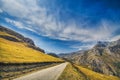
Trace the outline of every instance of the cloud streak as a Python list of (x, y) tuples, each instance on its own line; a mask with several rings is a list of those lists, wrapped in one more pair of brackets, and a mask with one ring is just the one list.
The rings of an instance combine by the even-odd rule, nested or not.
[[(93, 42), (101, 40), (108, 40), (114, 36), (112, 34), (118, 29), (114, 26), (117, 26), (108, 21), (105, 21), (104, 19), (99, 22), (99, 26), (98, 24), (97, 27), (93, 28), (93, 26), (88, 24), (88, 20), (84, 21), (83, 23), (77, 24), (75, 20), (71, 20), (66, 23), (59, 20), (56, 16), (60, 16), (59, 15), (57, 12), (60, 10), (56, 11), (56, 14), (50, 14), (48, 11), (50, 10), (47, 7), (39, 5), (37, 0), (0, 0), (0, 4), (3, 4), (0, 7), (0, 13), (2, 12), (6, 12), (11, 16), (13, 16), (17, 18), (19, 20), (14, 20), (7, 17), (5, 18), (6, 22), (7, 22), (19, 28), (24, 28), (37, 33), (38, 34), (43, 35), (41, 36), (46, 36), (50, 38), (69, 41), (69, 40), (85, 42)], [(84, 26), (85, 23), (85, 28)]]

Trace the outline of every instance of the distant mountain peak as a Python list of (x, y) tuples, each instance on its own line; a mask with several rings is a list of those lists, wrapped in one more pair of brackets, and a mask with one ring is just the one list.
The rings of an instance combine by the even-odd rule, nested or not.
[(93, 47), (104, 47), (108, 46), (109, 42), (103, 41), (105, 42), (101, 41), (98, 41), (96, 45)]

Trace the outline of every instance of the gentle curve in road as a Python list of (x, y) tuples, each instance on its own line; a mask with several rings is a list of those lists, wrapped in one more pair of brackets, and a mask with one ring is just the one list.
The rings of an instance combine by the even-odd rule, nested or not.
[(61, 74), (65, 68), (68, 63), (67, 62), (65, 63), (60, 64), (56, 66), (55, 66), (45, 69), (39, 71), (26, 75), (19, 78), (13, 79), (16, 80), (57, 80), (58, 78)]

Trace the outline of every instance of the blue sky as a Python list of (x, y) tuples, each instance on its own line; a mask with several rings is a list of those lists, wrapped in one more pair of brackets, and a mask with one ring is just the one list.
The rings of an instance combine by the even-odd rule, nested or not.
[(36, 45), (43, 49), (47, 52), (62, 53), (72, 52), (85, 49), (89, 49), (95, 45), (97, 41), (112, 41), (116, 40), (120, 38), (120, 1), (118, 0), (68, 0), (0, 0), (0, 24), (11, 29), (15, 30), (15, 31), (20, 33), (29, 38), (33, 39)]

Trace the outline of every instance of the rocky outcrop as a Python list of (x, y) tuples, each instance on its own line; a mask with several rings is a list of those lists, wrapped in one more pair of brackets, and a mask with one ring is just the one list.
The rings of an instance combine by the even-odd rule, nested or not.
[(8, 40), (16, 42), (21, 42), (19, 40), (15, 38), (10, 36), (0, 35), (0, 37)]
[[(33, 41), (32, 39), (24, 37), (24, 36), (10, 29), (4, 27), (3, 26), (0, 26), (0, 32), (5, 32), (6, 33), (9, 34), (9, 35), (0, 35), (0, 37), (11, 41), (14, 41), (14, 42), (23, 42), (23, 43), (26, 43), (28, 47), (33, 48), (33, 49), (40, 51), (44, 53), (45, 51), (42, 49), (36, 46)], [(10, 36), (9, 35), (10, 35)]]
[(32, 45), (29, 45), (27, 46), (31, 48), (42, 52), (44, 53), (46, 52), (42, 49), (36, 46)]
[[(33, 41), (29, 38), (27, 38), (20, 34), (10, 29), (6, 28), (2, 26), (0, 26), (0, 30), (1, 32), (5, 32), (19, 39), (19, 41), (24, 42), (31, 45), (35, 45)], [(8, 37), (9, 37), (9, 36), (8, 35)]]

